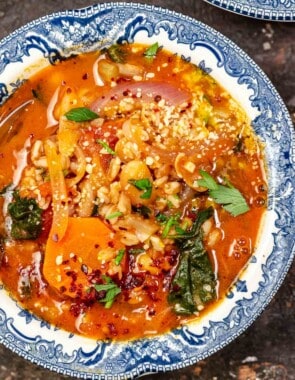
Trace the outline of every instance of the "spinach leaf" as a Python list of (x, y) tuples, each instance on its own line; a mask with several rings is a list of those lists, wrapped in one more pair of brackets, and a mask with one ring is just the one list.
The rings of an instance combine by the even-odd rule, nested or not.
[(8, 206), (8, 213), (10, 214), (12, 221), (11, 230), (11, 234), (12, 238), (21, 240), (36, 239), (40, 235), (42, 228), (42, 209), (38, 205), (34, 198), (21, 198), (16, 190), (13, 196), (13, 201)]
[(216, 279), (207, 252), (204, 248), (202, 239), (203, 237), (201, 226), (214, 213), (211, 207), (198, 213), (191, 229), (185, 233), (175, 236), (175, 242), (181, 253), (180, 260), (177, 271), (171, 285), (170, 293), (167, 300), (174, 305), (175, 312), (179, 314), (192, 314), (203, 308), (204, 304), (216, 298)]
[(113, 62), (118, 63), (125, 63), (126, 59), (126, 52), (124, 51), (122, 46), (117, 44), (113, 44), (115, 45), (110, 46), (106, 51), (109, 57)]

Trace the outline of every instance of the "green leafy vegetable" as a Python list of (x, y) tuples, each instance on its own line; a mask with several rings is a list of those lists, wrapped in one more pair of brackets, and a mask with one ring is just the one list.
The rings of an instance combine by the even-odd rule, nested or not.
[(106, 151), (108, 153), (112, 155), (116, 155), (115, 151), (112, 149), (110, 147), (106, 142), (100, 139), (96, 139), (96, 142), (102, 146)]
[(11, 229), (11, 234), (12, 238), (21, 240), (36, 239), (40, 235), (42, 227), (42, 209), (38, 205), (34, 198), (21, 198), (18, 193), (19, 192), (14, 192), (13, 202), (8, 205), (8, 212), (10, 215), (12, 220)]
[(145, 249), (141, 248), (131, 248), (128, 250), (129, 254), (135, 255), (145, 252)]
[(100, 302), (105, 303), (105, 308), (109, 309), (112, 305), (117, 295), (121, 293), (121, 289), (114, 283), (110, 277), (106, 276), (104, 276), (105, 284), (95, 284), (94, 287), (97, 292), (104, 291), (106, 292), (104, 298), (100, 300)]
[(123, 258), (125, 253), (125, 249), (120, 249), (117, 256), (115, 258), (115, 264), (118, 265), (120, 264)]
[(233, 186), (228, 183), (227, 186), (218, 184), (206, 171), (200, 170), (200, 172), (202, 179), (198, 180), (198, 185), (208, 188), (210, 197), (217, 203), (222, 205), (222, 207), (234, 216), (237, 216), (246, 212), (249, 211), (249, 207), (245, 199), (238, 189), (234, 188)]
[(145, 219), (149, 219), (151, 213), (152, 213), (151, 209), (144, 205), (133, 205), (132, 207), (132, 211), (141, 215)]
[(151, 181), (147, 178), (143, 178), (143, 179), (136, 180), (130, 179), (128, 182), (137, 188), (137, 189), (142, 190), (144, 191), (140, 198), (144, 199), (148, 199), (151, 197), (152, 191), (152, 185)]
[(159, 49), (159, 45), (157, 41), (156, 43), (153, 44), (146, 49), (144, 53), (144, 56), (150, 59), (156, 58), (154, 57), (156, 56)]
[[(164, 225), (164, 226), (162, 234), (162, 238), (173, 238), (176, 236), (184, 234), (185, 232), (180, 223), (180, 216), (182, 216), (178, 213), (173, 214), (168, 216), (168, 215), (161, 213), (160, 213), (156, 215), (156, 219), (160, 224)], [(172, 228), (173, 228), (178, 235), (169, 235), (170, 232)]]
[(90, 121), (95, 119), (99, 117), (100, 116), (96, 113), (85, 107), (78, 107), (72, 109), (65, 114), (65, 116), (68, 120), (77, 122), (81, 122)]
[(216, 280), (208, 254), (203, 245), (203, 235), (201, 227), (206, 220), (212, 216), (213, 212), (213, 208), (208, 208), (198, 213), (192, 227), (184, 233), (175, 236), (175, 242), (181, 253), (179, 264), (174, 278), (171, 285), (170, 293), (168, 297), (169, 302), (173, 304), (175, 312), (179, 314), (193, 314), (203, 308), (204, 304), (216, 298)]
[(125, 63), (126, 59), (126, 53), (120, 45), (116, 44), (115, 44), (111, 46), (106, 50), (106, 51), (109, 57), (113, 62), (118, 63)]

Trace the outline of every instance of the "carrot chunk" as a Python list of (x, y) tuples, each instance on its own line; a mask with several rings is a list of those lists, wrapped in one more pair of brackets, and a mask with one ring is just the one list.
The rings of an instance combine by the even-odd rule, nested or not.
[[(91, 218), (69, 217), (67, 230), (63, 238), (58, 241), (53, 234), (49, 236), (46, 247), (43, 269), (43, 273), (50, 286), (54, 288), (65, 295), (72, 297), (84, 297), (89, 289), (94, 273), (98, 272), (104, 274), (104, 270), (117, 268), (116, 261), (116, 257), (123, 246), (121, 243), (114, 240), (113, 233), (99, 218)], [(106, 252), (110, 253), (107, 258)]]

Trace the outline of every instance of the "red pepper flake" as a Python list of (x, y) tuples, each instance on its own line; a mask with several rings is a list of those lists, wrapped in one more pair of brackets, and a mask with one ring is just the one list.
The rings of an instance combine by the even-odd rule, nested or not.
[(117, 336), (118, 334), (118, 332), (116, 327), (113, 323), (109, 323), (107, 324), (110, 334), (113, 336)]
[(87, 73), (85, 73), (82, 77), (83, 80), (87, 80), (89, 78), (89, 74)]
[(157, 95), (154, 97), (154, 101), (157, 103), (160, 102), (162, 98), (161, 95)]

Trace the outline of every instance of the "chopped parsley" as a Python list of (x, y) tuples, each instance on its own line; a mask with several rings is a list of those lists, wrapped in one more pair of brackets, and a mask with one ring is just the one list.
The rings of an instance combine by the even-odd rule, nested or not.
[(231, 184), (227, 182), (227, 186), (218, 184), (211, 175), (206, 172), (207, 171), (200, 170), (200, 172), (202, 179), (198, 180), (198, 185), (208, 188), (209, 192), (209, 196), (217, 203), (222, 205), (223, 208), (234, 216), (237, 216), (246, 212), (249, 211), (249, 207), (245, 199), (238, 189), (234, 188)]
[(123, 215), (123, 213), (119, 211), (112, 213), (106, 216), (105, 219), (109, 220), (114, 219)]
[(125, 253), (125, 249), (121, 249), (118, 251), (118, 255), (115, 258), (115, 263), (116, 265), (120, 265), (120, 263), (121, 263)]
[(156, 43), (155, 43), (150, 46), (145, 50), (144, 55), (145, 57), (151, 59), (155, 58), (159, 49), (159, 45), (157, 41)]
[(106, 276), (104, 276), (105, 284), (95, 284), (94, 287), (97, 292), (105, 291), (105, 295), (104, 298), (100, 299), (100, 302), (105, 303), (105, 308), (107, 309), (111, 308), (112, 305), (117, 295), (121, 293), (121, 289), (114, 283), (110, 277)]
[(151, 197), (152, 191), (152, 185), (151, 181), (147, 178), (137, 180), (131, 179), (128, 182), (139, 190), (142, 190), (143, 192), (140, 197), (142, 199), (148, 199)]
[(106, 142), (100, 139), (96, 139), (96, 141), (95, 139), (96, 143), (100, 144), (105, 150), (106, 152), (112, 155), (116, 155), (115, 151), (111, 148), (110, 147)]

